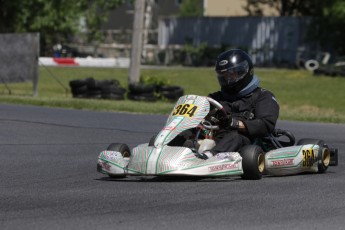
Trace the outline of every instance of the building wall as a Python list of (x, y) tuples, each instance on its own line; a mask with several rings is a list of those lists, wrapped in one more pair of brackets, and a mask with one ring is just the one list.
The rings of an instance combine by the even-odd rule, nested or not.
[[(102, 25), (102, 30), (132, 30), (133, 25), (134, 11), (134, 4), (129, 1), (110, 12), (108, 20)], [(179, 13), (179, 2), (175, 0), (155, 0), (153, 6), (152, 14), (153, 25), (158, 26), (158, 21), (160, 17), (175, 16)]]
[[(204, 0), (204, 16), (213, 17), (239, 16), (248, 16), (248, 12), (244, 10), (244, 8), (247, 4), (247, 0)], [(262, 5), (263, 9), (263, 16), (278, 16), (278, 11), (268, 6), (264, 5)]]
[[(199, 0), (203, 2), (204, 12), (204, 16), (211, 17), (243, 16), (248, 16), (248, 12), (243, 8), (247, 5), (247, 0)], [(133, 26), (134, 6), (130, 1), (128, 1), (110, 12), (108, 20), (102, 25), (102, 30), (131, 30)], [(161, 17), (165, 17), (176, 16), (179, 12), (181, 0), (154, 0), (152, 15), (152, 24), (153, 28), (158, 25), (158, 21)], [(278, 16), (278, 11), (275, 9), (262, 4), (264, 16)]]

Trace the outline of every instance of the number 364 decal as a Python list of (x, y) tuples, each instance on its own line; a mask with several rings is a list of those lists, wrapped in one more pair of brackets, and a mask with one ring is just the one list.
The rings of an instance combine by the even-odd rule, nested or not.
[(311, 147), (311, 149), (303, 149), (302, 152), (303, 155), (302, 156), (303, 167), (310, 167), (314, 164), (315, 160), (315, 156), (314, 151)]
[(194, 115), (197, 110), (198, 106), (197, 106), (193, 104), (181, 104), (177, 106), (173, 112), (172, 116), (183, 116), (190, 117), (190, 118), (194, 116)]

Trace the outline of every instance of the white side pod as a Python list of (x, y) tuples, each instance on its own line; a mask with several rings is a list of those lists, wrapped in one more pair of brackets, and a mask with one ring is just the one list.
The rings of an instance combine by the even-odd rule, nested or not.
[(265, 167), (267, 174), (272, 175), (289, 175), (301, 173), (306, 172), (319, 172), (318, 165), (320, 160), (321, 162), (323, 153), (318, 145), (309, 144), (307, 145), (297, 146), (293, 146), (275, 150), (266, 153), (265, 158)]

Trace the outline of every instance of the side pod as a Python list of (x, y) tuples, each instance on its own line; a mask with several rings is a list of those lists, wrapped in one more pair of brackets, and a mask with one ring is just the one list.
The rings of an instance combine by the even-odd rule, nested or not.
[(331, 152), (328, 148), (320, 147), (319, 145), (310, 144), (306, 145), (293, 146), (274, 150), (273, 150), (266, 153), (265, 158), (265, 163), (266, 173), (270, 175), (278, 176), (298, 174), (304, 172), (321, 173), (325, 172), (330, 164), (331, 160)]

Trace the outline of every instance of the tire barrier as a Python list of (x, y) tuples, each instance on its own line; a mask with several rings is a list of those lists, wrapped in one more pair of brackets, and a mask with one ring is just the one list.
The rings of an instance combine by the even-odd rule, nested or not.
[[(119, 100), (125, 100), (126, 90), (125, 88), (121, 87), (119, 81), (115, 79), (113, 80), (96, 80), (92, 78), (86, 78), (82, 79), (72, 80), (69, 83), (73, 97), (75, 98), (96, 99)], [(160, 99), (162, 100), (174, 102), (179, 98), (184, 95), (184, 89), (179, 86), (171, 86), (165, 85), (161, 86), (157, 86), (153, 84), (148, 84), (138, 83), (136, 84), (130, 84), (127, 96), (128, 100), (143, 101), (154, 102)]]
[(71, 89), (72, 95), (75, 98), (101, 99), (119, 100), (123, 100), (126, 89), (121, 87), (119, 81), (115, 79), (113, 80), (96, 80), (92, 78), (86, 78), (82, 79), (72, 80), (68, 83)]
[(158, 98), (155, 93), (156, 87), (155, 85), (150, 85), (152, 84), (147, 85), (142, 83), (138, 83), (136, 84), (130, 84), (129, 87), (129, 91), (128, 96), (127, 94), (128, 99), (138, 101), (146, 101), (153, 102), (157, 101)]
[(343, 68), (339, 68), (337, 69), (329, 67), (322, 67), (324, 68), (319, 68), (313, 71), (313, 75), (316, 76), (325, 75), (323, 76), (328, 76), (332, 77), (341, 76), (345, 77), (345, 67)]
[(182, 87), (178, 86), (160, 86), (158, 87), (157, 88), (157, 92), (160, 96), (160, 98), (165, 99), (171, 101), (175, 101), (180, 97), (184, 95), (184, 90)]
[(319, 62), (317, 60), (309, 59), (311, 60), (307, 60), (305, 63), (305, 68), (310, 71), (313, 71), (319, 68)]
[(150, 84), (148, 85), (141, 83), (137, 83), (139, 84), (135, 84), (129, 85), (129, 88), (128, 99), (132, 100), (143, 101), (148, 101), (152, 102), (157, 100), (160, 99), (171, 101), (175, 101), (180, 97), (184, 95), (184, 90), (182, 87), (178, 86), (167, 86), (169, 85), (158, 86)]

